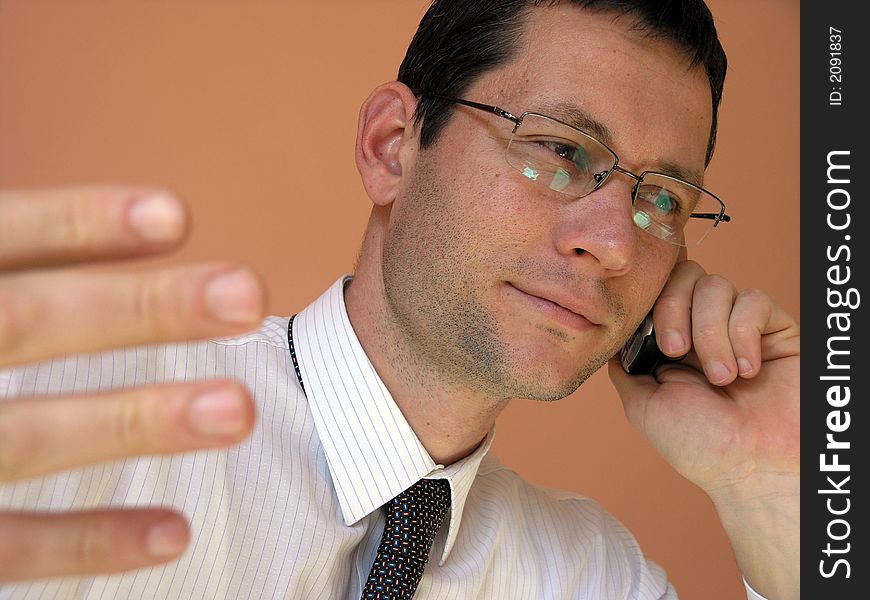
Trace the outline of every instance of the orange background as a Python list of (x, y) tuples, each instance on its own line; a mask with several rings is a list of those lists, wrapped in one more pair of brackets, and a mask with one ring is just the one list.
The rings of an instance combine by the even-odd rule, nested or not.
[[(377, 84), (392, 79), (424, 9), (425, 0), (228, 1), (0, 0), (0, 187), (16, 187), (118, 182), (156, 185), (171, 189), (191, 206), (195, 227), (190, 241), (172, 261), (223, 257), (250, 263), (269, 283), (271, 313), (288, 315), (305, 306), (341, 274), (350, 271), (370, 208), (354, 167), (353, 152), (358, 107)], [(762, 287), (794, 315), (799, 315), (799, 2), (795, 0), (716, 0), (710, 2), (729, 60), (718, 147), (705, 184), (725, 200), (734, 219), (692, 255), (710, 270), (728, 276), (739, 288)], [(701, 492), (673, 472), (624, 421), (619, 400), (602, 371), (572, 397), (549, 405), (515, 402), (500, 419), (495, 451), (503, 461), (537, 484), (574, 490), (599, 500), (634, 532), (648, 556), (663, 565), (683, 598), (712, 600), (742, 598), (742, 586), (730, 548), (709, 501)]]

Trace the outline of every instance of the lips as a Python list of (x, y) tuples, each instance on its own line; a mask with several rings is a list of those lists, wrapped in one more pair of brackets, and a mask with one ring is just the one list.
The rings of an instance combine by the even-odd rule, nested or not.
[(508, 282), (508, 288), (526, 302), (536, 308), (550, 318), (573, 329), (580, 330), (587, 330), (602, 323), (601, 319), (596, 315), (591, 307), (583, 305), (577, 298), (573, 298), (561, 291)]

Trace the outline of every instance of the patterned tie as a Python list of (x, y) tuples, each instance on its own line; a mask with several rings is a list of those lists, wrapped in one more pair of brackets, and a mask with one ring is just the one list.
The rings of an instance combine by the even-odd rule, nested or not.
[(444, 479), (432, 480), (422, 479), (393, 499), (384, 506), (386, 521), (383, 535), (372, 567), (361, 596), (361, 600), (411, 600), (424, 571), (433, 541), (450, 506), (450, 484)]

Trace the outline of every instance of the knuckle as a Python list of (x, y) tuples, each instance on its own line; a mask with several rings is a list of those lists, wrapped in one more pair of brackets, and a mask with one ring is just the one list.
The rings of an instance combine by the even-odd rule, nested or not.
[(165, 305), (165, 288), (156, 278), (149, 277), (142, 280), (136, 285), (131, 307), (132, 315), (140, 330), (159, 335), (164, 335), (168, 334), (166, 321), (162, 312)]
[(720, 334), (720, 330), (713, 326), (704, 325), (696, 327), (693, 331), (693, 337), (695, 342), (703, 346), (709, 343), (717, 340)]
[(758, 334), (757, 329), (749, 324), (742, 323), (732, 325), (730, 329), (732, 337), (741, 338), (745, 338), (752, 337)]
[(148, 407), (152, 404), (147, 399), (147, 394), (141, 391), (137, 391), (119, 402), (115, 417), (114, 430), (114, 437), (117, 446), (126, 452), (139, 453), (149, 448), (152, 437), (153, 427), (153, 420)]
[(1, 446), (0, 444), (0, 484), (7, 484), (16, 480), (16, 465), (18, 464), (15, 458), (15, 453), (10, 447), (11, 445), (5, 440)]
[(733, 284), (727, 279), (717, 274), (708, 274), (699, 283), (699, 285), (708, 290), (715, 291), (732, 291), (734, 288)]
[[(21, 303), (18, 302), (16, 295), (12, 290), (11, 286), (7, 285), (0, 285), (0, 357), (4, 355), (9, 354), (20, 344), (22, 337), (22, 330), (24, 326), (22, 321), (23, 317), (20, 313)], [(0, 364), (5, 362), (0, 358)]]
[(56, 212), (55, 222), (57, 229), (58, 236), (66, 245), (74, 248), (85, 249), (90, 248), (94, 243), (94, 234), (89, 217), (88, 204), (80, 197), (74, 195), (69, 198), (66, 210)]
[(18, 563), (21, 559), (22, 550), (16, 540), (16, 536), (12, 532), (3, 531), (6, 529), (5, 522), (9, 517), (4, 518), (0, 517), (0, 581), (5, 574), (11, 574), (16, 572)]
[(698, 273), (702, 275), (706, 272), (701, 265), (697, 262), (691, 259), (687, 259), (676, 263), (674, 270), (686, 271)]
[(676, 294), (670, 293), (664, 293), (656, 300), (656, 308), (663, 309), (668, 313), (680, 310), (688, 305), (688, 298), (682, 298)]
[(13, 431), (14, 427), (10, 424), (9, 407), (0, 406), (0, 453), (0, 484), (13, 482), (21, 478), (24, 462), (23, 458), (29, 455), (26, 441), (21, 431)]
[(74, 545), (74, 559), (80, 569), (84, 571), (97, 571), (106, 564), (111, 555), (111, 533), (109, 525), (103, 519), (96, 519), (85, 524), (79, 538)]
[(767, 294), (761, 290), (756, 288), (749, 288), (741, 291), (738, 295), (741, 300), (748, 301), (752, 303), (765, 303), (769, 301)]

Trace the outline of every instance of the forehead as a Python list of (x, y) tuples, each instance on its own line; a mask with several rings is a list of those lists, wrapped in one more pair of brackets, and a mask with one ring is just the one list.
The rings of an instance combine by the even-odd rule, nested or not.
[(705, 71), (701, 66), (690, 67), (688, 59), (673, 43), (648, 36), (636, 29), (630, 16), (616, 16), (611, 13), (596, 13), (565, 4), (552, 7), (535, 7), (530, 9), (518, 53), (515, 59), (480, 78), (473, 87), (472, 93), (481, 94), (513, 111), (538, 111), (578, 125), (607, 143), (619, 154), (624, 166), (641, 170), (674, 165), (701, 178), (712, 118), (711, 93)]

